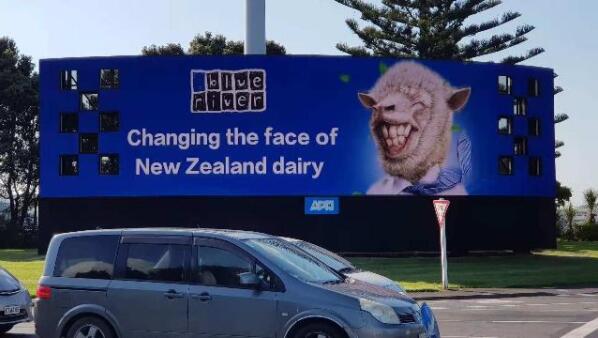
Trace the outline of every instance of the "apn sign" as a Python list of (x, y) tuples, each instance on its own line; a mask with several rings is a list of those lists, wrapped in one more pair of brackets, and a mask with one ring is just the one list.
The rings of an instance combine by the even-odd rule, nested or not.
[(338, 198), (329, 198), (309, 197), (305, 197), (305, 214), (333, 214), (331, 215), (339, 214), (340, 211), (339, 200)]

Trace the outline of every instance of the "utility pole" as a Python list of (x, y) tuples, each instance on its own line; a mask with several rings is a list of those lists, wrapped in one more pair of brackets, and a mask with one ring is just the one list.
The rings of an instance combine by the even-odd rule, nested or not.
[(246, 55), (265, 55), (266, 53), (265, 15), (265, 0), (246, 0), (246, 20), (245, 43), (244, 49)]

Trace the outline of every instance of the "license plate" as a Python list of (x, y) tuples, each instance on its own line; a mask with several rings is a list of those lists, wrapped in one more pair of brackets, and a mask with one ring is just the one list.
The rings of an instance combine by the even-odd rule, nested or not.
[(21, 310), (21, 307), (19, 306), (7, 306), (5, 307), (4, 308), (4, 315), (7, 316), (12, 316), (20, 314)]

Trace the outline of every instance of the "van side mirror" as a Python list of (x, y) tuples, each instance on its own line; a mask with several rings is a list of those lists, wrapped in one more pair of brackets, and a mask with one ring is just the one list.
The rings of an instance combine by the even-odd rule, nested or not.
[(253, 272), (246, 272), (239, 274), (240, 281), (240, 285), (254, 288), (258, 288), (262, 284), (261, 281), (257, 275)]

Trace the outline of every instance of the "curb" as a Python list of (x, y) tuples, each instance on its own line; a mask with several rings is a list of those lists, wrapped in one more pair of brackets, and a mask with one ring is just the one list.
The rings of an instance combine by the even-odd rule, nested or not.
[(518, 290), (499, 289), (495, 290), (462, 290), (457, 289), (451, 290), (430, 293), (432, 292), (423, 292), (419, 293), (415, 292), (408, 294), (417, 301), (448, 300), (486, 299), (490, 299), (528, 297), (555, 296), (560, 293), (555, 290), (541, 290), (536, 289)]

